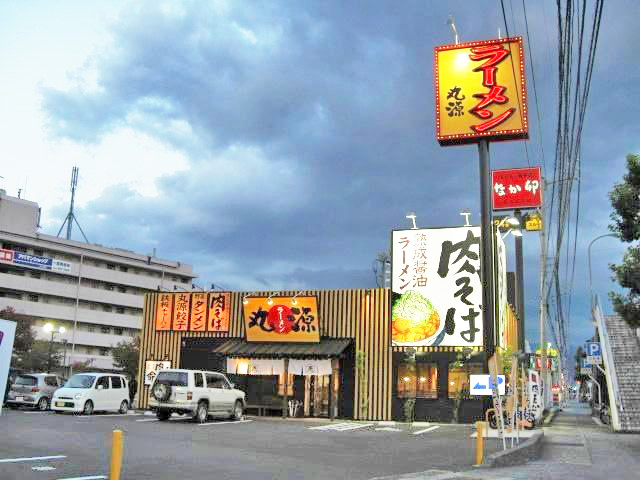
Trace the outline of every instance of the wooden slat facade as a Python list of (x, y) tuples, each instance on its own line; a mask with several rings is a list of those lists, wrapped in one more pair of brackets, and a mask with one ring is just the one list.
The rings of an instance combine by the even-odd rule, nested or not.
[[(392, 349), (390, 345), (390, 328), (389, 289), (358, 289), (356, 290), (337, 290), (303, 291), (300, 295), (317, 296), (320, 333), (320, 337), (349, 338), (354, 340), (356, 352), (363, 352), (365, 356), (365, 367), (362, 373), (366, 376), (367, 394), (367, 407), (366, 414), (361, 416), (358, 382), (359, 369), (355, 368), (355, 383), (353, 405), (355, 419), (378, 420), (391, 420), (392, 384)], [(140, 408), (148, 408), (149, 387), (144, 385), (144, 365), (146, 360), (170, 360), (173, 368), (180, 368), (182, 339), (192, 337), (210, 337), (245, 338), (245, 332), (242, 309), (242, 298), (250, 292), (232, 292), (228, 333), (155, 331), (155, 314), (159, 293), (147, 294), (145, 298), (138, 375), (138, 402)], [(283, 296), (294, 296), (297, 291), (284, 291), (277, 294)], [(267, 296), (273, 292), (253, 292), (252, 296)]]

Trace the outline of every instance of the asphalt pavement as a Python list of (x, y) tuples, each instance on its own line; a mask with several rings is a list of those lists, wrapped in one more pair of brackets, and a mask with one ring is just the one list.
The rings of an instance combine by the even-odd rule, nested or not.
[[(159, 422), (152, 416), (142, 414), (77, 416), (72, 414), (58, 415), (51, 412), (37, 412), (4, 410), (0, 420), (0, 480), (41, 480), (100, 480), (108, 476), (112, 430), (118, 428), (124, 431), (123, 479), (186, 480), (193, 479), (240, 480), (285, 479), (363, 479), (435, 469), (457, 472), (468, 470), (473, 462), (474, 441), (469, 435), (474, 431), (472, 425), (406, 424), (318, 420), (286, 420), (264, 417), (249, 417), (240, 422), (216, 420), (200, 425), (184, 418), (173, 418), (168, 422)], [(488, 441), (490, 451), (499, 449), (497, 441)]]
[(451, 469), (427, 469), (409, 474), (382, 477), (377, 480), (451, 480), (456, 479), (479, 480), (555, 480), (560, 479), (575, 480), (636, 480), (640, 478), (640, 434), (612, 433), (610, 429), (591, 418), (591, 409), (588, 405), (570, 401), (568, 406), (558, 413), (549, 427), (544, 427), (544, 438), (541, 458), (521, 466), (486, 469), (470, 469), (466, 471), (455, 471)]

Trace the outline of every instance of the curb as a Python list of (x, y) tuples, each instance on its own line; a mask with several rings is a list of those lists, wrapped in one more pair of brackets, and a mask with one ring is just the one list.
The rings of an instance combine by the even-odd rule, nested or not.
[(485, 462), (477, 467), (491, 468), (518, 465), (523, 464), (531, 460), (535, 460), (540, 457), (542, 449), (542, 441), (545, 433), (541, 430), (534, 435), (519, 446), (492, 454), (485, 458)]

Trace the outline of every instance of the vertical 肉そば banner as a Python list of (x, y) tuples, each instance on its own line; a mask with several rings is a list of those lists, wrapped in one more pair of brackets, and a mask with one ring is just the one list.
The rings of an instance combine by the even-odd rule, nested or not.
[(392, 293), (391, 298), (392, 346), (460, 346), (474, 347), (483, 345), (482, 285), (480, 279), (480, 227), (444, 228), (392, 231)]
[(507, 268), (506, 247), (499, 231), (495, 234), (496, 264), (496, 305), (497, 313), (496, 320), (497, 326), (496, 345), (506, 349), (509, 345), (507, 336), (508, 332), (509, 314), (509, 307), (507, 295)]
[(434, 67), (437, 139), (441, 145), (450, 145), (476, 142), (480, 139), (497, 140), (528, 139), (528, 124), (525, 81), (525, 70), (522, 37), (500, 39), (435, 47)]
[(208, 307), (209, 311), (208, 318), (208, 332), (229, 332), (229, 312), (231, 307), (230, 300), (230, 293), (214, 292), (210, 292), (208, 295)]

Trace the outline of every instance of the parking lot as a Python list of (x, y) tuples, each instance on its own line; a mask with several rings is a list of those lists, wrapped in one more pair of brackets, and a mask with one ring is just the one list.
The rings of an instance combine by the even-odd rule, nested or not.
[[(247, 417), (242, 421), (211, 420), (203, 424), (194, 423), (189, 418), (173, 416), (168, 422), (160, 422), (152, 415), (130, 411), (127, 415), (109, 414), (86, 416), (4, 409), (0, 421), (0, 479), (90, 480), (107, 479), (108, 473), (112, 430), (118, 428), (124, 431), (123, 479), (200, 479), (205, 478), (228, 479), (368, 479), (379, 476), (420, 471), (445, 467), (449, 470), (468, 470), (473, 462), (473, 427), (466, 425), (397, 424), (381, 422), (356, 422), (341, 420), (286, 420), (264, 417)], [(497, 449), (497, 442), (489, 442), (489, 451)]]

